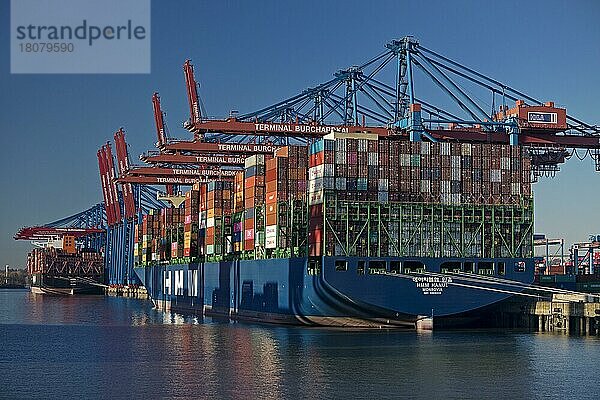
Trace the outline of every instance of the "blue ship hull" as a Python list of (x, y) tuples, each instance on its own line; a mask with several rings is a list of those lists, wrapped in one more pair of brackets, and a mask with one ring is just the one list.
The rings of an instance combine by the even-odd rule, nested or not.
[[(466, 261), (460, 259), (418, 258), (425, 265), (426, 273), (401, 274), (391, 268), (391, 261), (406, 261), (398, 258), (342, 258), (345, 268), (339, 268), (340, 257), (324, 257), (317, 259), (321, 271), (314, 272), (315, 259), (301, 258), (248, 260), (162, 265), (134, 268), (157, 307), (181, 312), (269, 322), (333, 326), (402, 326), (414, 328), (417, 321), (433, 316), (449, 316), (474, 310), (505, 299), (522, 290), (522, 287), (501, 285), (499, 279), (528, 283), (533, 281), (533, 259), (521, 259), (467, 260), (476, 264), (481, 261), (502, 263), (506, 266), (502, 275), (487, 276), (464, 278), (458, 275), (440, 277), (442, 263)], [(378, 261), (380, 269), (363, 268), (371, 261)], [(367, 262), (361, 268), (359, 262)]]

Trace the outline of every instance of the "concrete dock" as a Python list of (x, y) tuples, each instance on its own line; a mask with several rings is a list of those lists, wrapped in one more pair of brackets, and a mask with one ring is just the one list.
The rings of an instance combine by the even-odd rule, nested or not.
[(143, 299), (148, 299), (149, 297), (146, 288), (142, 286), (136, 286), (138, 287), (130, 286), (111, 286), (106, 289), (105, 294), (109, 296), (119, 297), (119, 296), (132, 298)]
[(535, 301), (511, 300), (498, 305), (492, 309), (486, 317), (487, 322), (495, 327), (502, 328), (528, 329), (532, 331), (547, 332), (561, 332), (579, 335), (600, 335), (600, 303), (596, 296), (568, 294), (568, 295), (554, 294), (551, 301)]
[(567, 333), (586, 335), (600, 335), (600, 303), (594, 302), (539, 301), (534, 303), (530, 311), (530, 315), (537, 319), (537, 330), (542, 332), (547, 331), (554, 331), (561, 330)]

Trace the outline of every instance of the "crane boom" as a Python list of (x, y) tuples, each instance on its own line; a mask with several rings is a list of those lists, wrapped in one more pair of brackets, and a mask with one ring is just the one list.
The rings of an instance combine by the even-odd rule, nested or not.
[(189, 121), (192, 126), (200, 122), (201, 121), (201, 117), (197, 87), (194, 75), (194, 70), (190, 60), (186, 60), (183, 67), (186, 84), (187, 93), (190, 110), (190, 119)]
[[(114, 134), (117, 157), (118, 176), (124, 176), (130, 168), (129, 163), (129, 157), (123, 129), (122, 127)], [(122, 189), (125, 213), (125, 217), (129, 219), (133, 218), (136, 214), (135, 200), (131, 183), (122, 183)]]
[(180, 164), (215, 164), (238, 165), (243, 165), (245, 158), (240, 156), (218, 155), (193, 155), (171, 154), (161, 152), (156, 154), (145, 154), (140, 156), (140, 160), (146, 163), (157, 163)]
[(104, 206), (107, 218), (107, 222), (110, 226), (113, 222), (112, 209), (109, 203), (108, 187), (105, 167), (103, 151), (102, 147), (97, 153), (98, 162), (99, 168), (99, 172), (104, 202)]
[(109, 187), (109, 191), (112, 196), (112, 204), (114, 212), (115, 223), (121, 221), (121, 211), (118, 193), (118, 189), (116, 185), (116, 181), (114, 161), (112, 154), (112, 151), (110, 143), (105, 144), (105, 155), (107, 170), (107, 174)]
[(157, 147), (162, 147), (167, 141), (166, 131), (164, 119), (164, 115), (162, 111), (160, 102), (160, 98), (157, 92), (155, 92), (152, 97), (154, 115), (157, 137), (158, 141), (157, 142)]

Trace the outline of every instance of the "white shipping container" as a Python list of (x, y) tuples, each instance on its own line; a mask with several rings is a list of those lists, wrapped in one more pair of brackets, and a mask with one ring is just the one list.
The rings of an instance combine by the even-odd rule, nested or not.
[(428, 193), (431, 191), (430, 186), (430, 181), (428, 180), (421, 180), (421, 192), (424, 193)]
[(312, 193), (324, 190), (323, 189), (323, 179), (325, 178), (316, 178), (308, 181), (308, 193)]
[(206, 221), (206, 226), (207, 228), (214, 227), (215, 225), (215, 219), (214, 217), (212, 218), (208, 218)]
[(272, 237), (276, 236), (277, 230), (277, 225), (269, 225), (265, 227), (265, 237)]
[(401, 154), (400, 157), (400, 166), (410, 166), (411, 157), (410, 154)]
[(461, 180), (462, 175), (462, 171), (461, 168), (453, 168), (451, 171), (451, 179), (457, 181)]
[(358, 152), (367, 152), (368, 148), (368, 143), (366, 140), (362, 139), (358, 139)]
[(451, 204), (452, 199), (451, 194), (447, 193), (441, 193), (440, 197), (441, 203), (446, 204)]
[(309, 168), (309, 180), (310, 180), (318, 178), (322, 178), (324, 175), (324, 166), (325, 165), (322, 164)]
[(451, 194), (452, 198), (452, 204), (460, 204), (461, 202), (461, 194), (459, 193), (455, 193), (457, 194)]
[(334, 177), (335, 175), (335, 171), (334, 164), (324, 164), (323, 176), (326, 177)]
[(209, 255), (214, 254), (215, 250), (215, 246), (211, 244), (212, 245), (207, 245), (206, 248), (206, 253)]
[(440, 144), (440, 154), (443, 155), (450, 155), (450, 143), (446, 142)]
[(501, 182), (501, 170), (493, 169), (491, 170), (490, 171), (490, 182), (494, 182), (499, 183)]
[(337, 152), (345, 152), (346, 150), (347, 143), (346, 139), (336, 139), (335, 144), (336, 153)]
[(244, 163), (244, 167), (247, 168), (257, 165), (257, 155), (253, 155), (251, 156), (246, 158)]
[(472, 154), (472, 145), (469, 143), (463, 143), (462, 146), (462, 155), (465, 156), (471, 156)]
[(255, 247), (261, 247), (261, 245), (264, 240), (264, 232), (255, 232)]
[(337, 151), (335, 154), (335, 158), (336, 164), (347, 164), (347, 152), (345, 151)]
[(310, 192), (308, 194), (308, 201), (309, 205), (323, 204), (323, 191), (321, 190), (322, 191)]
[(450, 181), (444, 180), (442, 182), (441, 180), (441, 185), (440, 189), (441, 193), (448, 194), (451, 192), (450, 187)]
[(378, 153), (368, 153), (368, 165), (374, 165), (372, 166), (378, 165)]
[(519, 183), (512, 183), (512, 194), (515, 195), (520, 195), (521, 193), (521, 184)]
[(508, 170), (510, 170), (511, 164), (510, 162), (510, 158), (506, 157), (501, 157), (501, 169)]
[(266, 226), (265, 231), (265, 247), (268, 248), (276, 248), (277, 240), (277, 225), (269, 225), (271, 226)]
[(421, 142), (421, 154), (424, 155), (428, 155), (432, 152), (430, 151), (431, 143), (429, 142)]
[(461, 156), (451, 156), (451, 167), (454, 168), (461, 168)]
[(277, 242), (275, 237), (269, 238), (270, 237), (266, 237), (265, 240), (265, 248), (269, 249), (273, 249), (277, 247), (276, 245), (276, 241)]
[(232, 253), (233, 251), (233, 244), (232, 237), (231, 235), (227, 235), (226, 237), (225, 235), (225, 253)]

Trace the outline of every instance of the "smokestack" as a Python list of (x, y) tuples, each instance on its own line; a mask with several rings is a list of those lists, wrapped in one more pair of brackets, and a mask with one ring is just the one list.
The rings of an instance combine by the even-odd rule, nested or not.
[(9, 266), (7, 263), (5, 266), (5, 284), (8, 284), (8, 280)]

